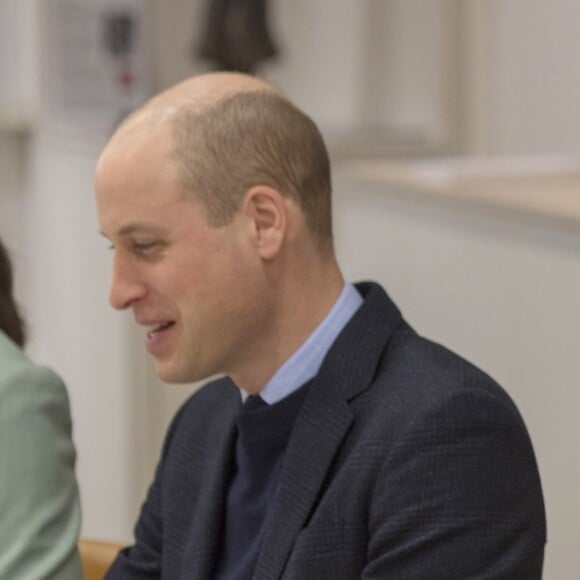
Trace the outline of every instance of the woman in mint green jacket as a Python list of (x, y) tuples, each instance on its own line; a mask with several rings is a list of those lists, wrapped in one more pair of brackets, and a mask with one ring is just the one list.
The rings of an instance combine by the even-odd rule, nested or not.
[(71, 423), (68, 398), (64, 384), (54, 372), (31, 362), (23, 352), (24, 328), (12, 295), (12, 273), (8, 256), (0, 241), (0, 580), (81, 580), (82, 572), (76, 544), (80, 526), (80, 510), (78, 489), (75, 477), (75, 451), (71, 437)]

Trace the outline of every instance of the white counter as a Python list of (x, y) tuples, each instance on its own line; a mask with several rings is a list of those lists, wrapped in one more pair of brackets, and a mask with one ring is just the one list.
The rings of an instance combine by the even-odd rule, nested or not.
[(376, 184), (417, 194), (438, 197), (442, 200), (452, 200), (467, 204), (475, 204), (481, 206), (559, 222), (562, 227), (575, 229), (580, 232), (580, 157), (543, 156), (537, 157), (503, 158), (464, 158), (400, 162), (375, 160), (352, 162), (344, 166), (346, 173), (353, 178), (369, 184)]

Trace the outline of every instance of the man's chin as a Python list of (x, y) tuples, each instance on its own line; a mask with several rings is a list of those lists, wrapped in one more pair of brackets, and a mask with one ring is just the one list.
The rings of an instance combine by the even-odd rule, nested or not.
[(157, 360), (156, 368), (156, 372), (159, 379), (163, 382), (169, 384), (189, 384), (207, 379), (209, 375), (195, 372), (191, 369), (182, 369), (176, 368)]
[(156, 372), (159, 379), (164, 382), (170, 384), (176, 384), (190, 382), (182, 371), (180, 373), (180, 369), (171, 368), (170, 366), (161, 362), (157, 361), (156, 366)]

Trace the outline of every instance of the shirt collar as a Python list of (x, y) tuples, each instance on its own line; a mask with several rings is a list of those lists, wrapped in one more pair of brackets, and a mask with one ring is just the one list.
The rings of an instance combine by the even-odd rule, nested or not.
[[(325, 318), (298, 349), (276, 372), (266, 384), (260, 393), (260, 397), (268, 404), (273, 404), (288, 396), (316, 375), (328, 351), (342, 330), (363, 302), (362, 298), (354, 286), (349, 283), (345, 283), (339, 298)], [(241, 390), (243, 401), (248, 395), (245, 391)]]

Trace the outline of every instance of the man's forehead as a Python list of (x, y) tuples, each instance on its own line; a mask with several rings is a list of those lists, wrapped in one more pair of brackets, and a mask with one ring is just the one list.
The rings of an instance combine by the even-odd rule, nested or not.
[(114, 193), (111, 195), (97, 196), (97, 210), (100, 233), (110, 239), (140, 234), (163, 236), (174, 230), (189, 226), (203, 213), (192, 198), (186, 197), (181, 198), (169, 196), (146, 195), (138, 195), (128, 197)]
[(134, 135), (129, 138), (124, 137), (111, 142), (102, 155), (98, 163), (95, 178), (95, 194), (99, 216), (108, 223), (115, 222), (115, 230), (122, 225), (118, 222), (137, 218), (143, 212), (154, 212), (162, 211), (190, 198), (183, 187), (177, 163), (173, 160), (171, 150), (149, 135), (142, 140)]
[(154, 146), (167, 148), (170, 143), (171, 139), (170, 123), (167, 122), (174, 112), (168, 110), (143, 110), (133, 115), (121, 124), (110, 140), (105, 150), (114, 148), (125, 147), (133, 149), (143, 148), (149, 146)]
[(155, 169), (157, 173), (162, 172), (173, 171), (172, 162), (174, 158), (171, 136), (165, 127), (148, 125), (144, 123), (124, 127), (113, 136), (103, 151), (97, 163), (96, 170), (97, 183), (101, 178), (110, 179), (122, 179), (131, 177), (131, 172), (137, 171), (142, 174)]

